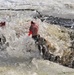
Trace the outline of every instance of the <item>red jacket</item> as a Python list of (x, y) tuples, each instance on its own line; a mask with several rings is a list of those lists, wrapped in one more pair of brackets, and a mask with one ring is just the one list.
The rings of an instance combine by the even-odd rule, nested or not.
[(32, 33), (32, 36), (34, 36), (38, 34), (38, 30), (39, 28), (37, 24), (34, 24), (30, 26), (29, 33), (28, 35), (30, 36)]

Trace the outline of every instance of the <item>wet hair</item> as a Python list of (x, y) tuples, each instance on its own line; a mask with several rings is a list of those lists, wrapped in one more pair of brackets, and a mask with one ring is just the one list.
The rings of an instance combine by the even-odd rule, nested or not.
[(31, 24), (35, 24), (32, 20), (31, 23)]

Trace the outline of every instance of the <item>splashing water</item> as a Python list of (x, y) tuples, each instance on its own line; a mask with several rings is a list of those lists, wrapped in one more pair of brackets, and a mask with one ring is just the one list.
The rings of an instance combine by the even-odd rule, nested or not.
[[(4, 48), (4, 49), (2, 52), (0, 49), (0, 65), (9, 65), (13, 64), (14, 65), (18, 65), (17, 69), (16, 69), (17, 71), (15, 72), (14, 70), (10, 69), (12, 70), (7, 73), (10, 74), (19, 74), (17, 73), (16, 72), (18, 71), (20, 71), (20, 75), (21, 74), (24, 72), (20, 70), (23, 69), (24, 69), (26, 75), (26, 72), (29, 75), (33, 74), (36, 75), (38, 72), (38, 75), (45, 74), (45, 75), (47, 74), (48, 75), (49, 74), (49, 70), (51, 74), (54, 75), (53, 70), (54, 66), (53, 68), (53, 63), (52, 63), (48, 61), (42, 60), (41, 55), (39, 53), (37, 46), (35, 44), (34, 40), (30, 37), (27, 36), (29, 27), (30, 25), (30, 21), (33, 20), (37, 22), (38, 24), (39, 22), (39, 32), (41, 36), (45, 38), (50, 40), (50, 42), (52, 42), (57, 49), (54, 53), (55, 54), (61, 55), (63, 54), (63, 50), (64, 48), (67, 49), (65, 46), (65, 42), (62, 39), (64, 37), (60, 37), (64, 34), (62, 34), (59, 36), (61, 39), (60, 41), (57, 36), (60, 34), (55, 34), (59, 31), (61, 30), (59, 26), (57, 27), (58, 26), (53, 26), (50, 28), (51, 25), (49, 26), (50, 25), (44, 22), (41, 22), (38, 18), (38, 20), (33, 19), (31, 14), (27, 15), (26, 15), (25, 16), (25, 12), (7, 12), (6, 10), (6, 14), (4, 11), (4, 13), (2, 12), (1, 16), (2, 16), (1, 18), (5, 16), (7, 18), (3, 18), (5, 19), (7, 23), (6, 22), (6, 27), (2, 28), (0, 28), (0, 37), (3, 38), (2, 35), (4, 36), (6, 40), (4, 44), (2, 45)], [(65, 36), (68, 41), (67, 41), (67, 44), (66, 45), (70, 43), (68, 42), (70, 39), (67, 37), (69, 37), (67, 33), (65, 32), (66, 34), (64, 36)], [(38, 57), (39, 58), (41, 58), (41, 60), (37, 60)], [(56, 65), (55, 68), (56, 69), (59, 65)], [(61, 74), (61, 71), (59, 69), (58, 67), (58, 69), (59, 71), (56, 72), (59, 72), (60, 71)], [(54, 69), (55, 74), (57, 75), (57, 74)], [(57, 32), (55, 33), (56, 32), (52, 32), (55, 30)], [(26, 12), (26, 14), (27, 14), (30, 12)], [(37, 58), (36, 59), (33, 59), (33, 58)], [(52, 34), (53, 33), (54, 33), (54, 35)], [(9, 45), (6, 44), (8, 43)], [(62, 69), (63, 71), (63, 66)], [(54, 30), (52, 31), (50, 30)], [(24, 68), (25, 67), (27, 68)], [(69, 72), (69, 69), (68, 70)]]

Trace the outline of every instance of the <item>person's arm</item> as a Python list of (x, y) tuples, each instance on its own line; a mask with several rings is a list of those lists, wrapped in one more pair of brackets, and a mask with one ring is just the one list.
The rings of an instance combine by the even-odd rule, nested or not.
[(32, 27), (30, 26), (28, 35), (29, 37), (32, 33)]
[(28, 35), (29, 37), (32, 33), (33, 32), (29, 31)]

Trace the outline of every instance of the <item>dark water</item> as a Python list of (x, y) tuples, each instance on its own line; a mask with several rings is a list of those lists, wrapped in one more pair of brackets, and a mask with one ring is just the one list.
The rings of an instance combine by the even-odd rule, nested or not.
[(52, 16), (46, 15), (44, 15), (37, 11), (36, 10), (37, 13), (38, 14), (33, 17), (36, 19), (38, 18), (41, 19), (42, 23), (44, 21), (51, 24), (54, 24), (66, 27), (71, 28), (73, 28), (74, 30), (74, 19), (69, 19), (58, 17), (53, 16), (51, 15)]
[(72, 19), (68, 19), (56, 17), (50, 16), (46, 19), (46, 22), (50, 22), (52, 24), (61, 25), (67, 27), (71, 27), (74, 22), (74, 20)]

